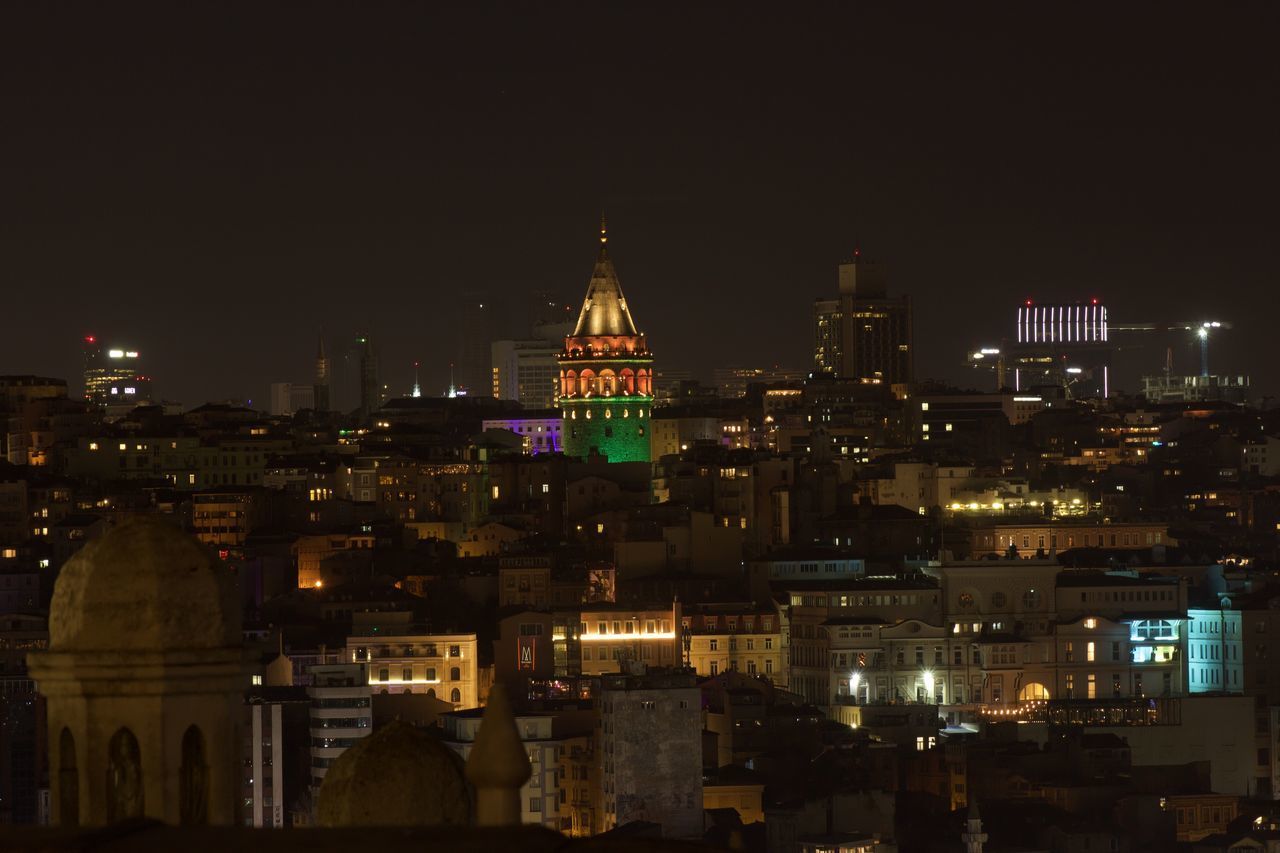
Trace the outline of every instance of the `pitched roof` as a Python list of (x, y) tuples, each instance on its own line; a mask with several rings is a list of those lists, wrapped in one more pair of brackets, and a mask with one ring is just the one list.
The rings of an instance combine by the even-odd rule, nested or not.
[(607, 236), (605, 227), (602, 221), (599, 252), (588, 287), (583, 306), (572, 336), (633, 336), (638, 333), (629, 311), (617, 275), (607, 251)]

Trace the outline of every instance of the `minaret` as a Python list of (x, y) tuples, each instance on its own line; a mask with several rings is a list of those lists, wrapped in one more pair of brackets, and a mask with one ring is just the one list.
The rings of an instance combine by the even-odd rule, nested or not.
[(652, 357), (643, 334), (637, 331), (607, 249), (607, 226), (602, 216), (599, 240), (599, 251), (576, 327), (566, 338), (561, 358), (558, 400), (564, 421), (564, 453), (583, 459), (595, 451), (605, 455), (610, 462), (650, 461), (650, 438), (647, 432), (653, 399), (652, 382)]
[(976, 799), (970, 799), (966, 827), (961, 837), (966, 853), (983, 853), (985, 843), (988, 839), (988, 834), (982, 831), (982, 823)]
[(318, 337), (318, 346), (315, 364), (315, 378), (313, 387), (314, 395), (314, 403), (313, 408), (317, 411), (329, 411), (331, 406), (330, 393), (330, 366), (324, 347), (323, 332)]

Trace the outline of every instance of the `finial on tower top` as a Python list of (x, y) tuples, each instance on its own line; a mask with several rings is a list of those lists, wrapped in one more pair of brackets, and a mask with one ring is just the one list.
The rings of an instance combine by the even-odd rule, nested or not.
[(600, 225), (600, 242), (602, 246), (607, 244), (607, 224), (605, 215), (602, 211)]

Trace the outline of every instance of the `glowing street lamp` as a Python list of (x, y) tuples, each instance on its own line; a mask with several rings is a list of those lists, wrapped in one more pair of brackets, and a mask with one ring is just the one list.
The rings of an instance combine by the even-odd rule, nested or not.
[(853, 703), (857, 705), (858, 697), (858, 690), (862, 678), (859, 672), (855, 671), (851, 675), (849, 679), (849, 685), (850, 693), (853, 698)]
[(930, 670), (923, 670), (922, 676), (926, 689), (926, 693), (929, 702), (934, 701), (935, 696), (934, 692), (935, 684), (935, 680), (934, 673)]

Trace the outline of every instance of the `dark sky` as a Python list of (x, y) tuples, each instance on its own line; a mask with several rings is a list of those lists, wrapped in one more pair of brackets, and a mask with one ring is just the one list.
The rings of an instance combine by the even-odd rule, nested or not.
[[(981, 383), (959, 367), (967, 347), (1008, 333), (1017, 301), (1101, 297), (1115, 320), (1224, 319), (1236, 325), (1213, 344), (1214, 369), (1249, 372), (1266, 393), (1280, 392), (1274, 360), (1280, 133), (1275, 4), (1199, 4), (1184, 11), (1143, 3), (1117, 16), (1116, 4), (774, 4), (526, 4), (504, 7), (423, 3), (13, 4), (0, 5), (0, 372), (76, 375), (79, 336), (90, 332), (140, 348), (163, 396), (186, 402), (248, 396), (264, 407), (269, 381), (307, 380), (318, 327), (337, 340), (372, 328), (393, 391), (407, 390), (417, 358), (428, 394), (444, 386), (456, 347), (457, 301), (480, 292), (506, 306), (514, 326), (530, 289), (549, 289), (578, 304), (591, 269), (598, 212), (608, 211), (614, 257), (635, 316), (663, 364), (707, 375), (718, 364), (809, 364), (811, 299), (835, 288), (835, 265), (855, 247), (891, 265), (892, 287), (915, 297), (918, 375)], [(1163, 344), (1128, 354), (1154, 371), (1164, 362)], [(1194, 371), (1196, 351), (1180, 341), (1177, 367)]]

